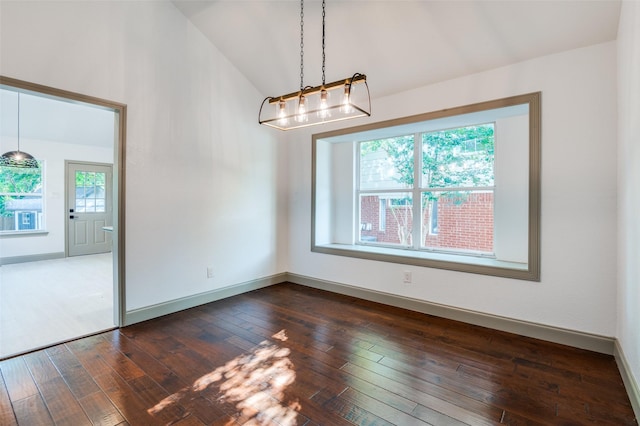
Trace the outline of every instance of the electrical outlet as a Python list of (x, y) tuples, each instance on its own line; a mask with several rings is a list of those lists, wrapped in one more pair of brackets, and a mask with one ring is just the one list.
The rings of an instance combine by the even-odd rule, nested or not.
[(408, 284), (412, 283), (412, 272), (410, 271), (404, 271), (403, 274), (403, 283)]
[(207, 267), (207, 278), (212, 278), (214, 277), (213, 268), (214, 267)]

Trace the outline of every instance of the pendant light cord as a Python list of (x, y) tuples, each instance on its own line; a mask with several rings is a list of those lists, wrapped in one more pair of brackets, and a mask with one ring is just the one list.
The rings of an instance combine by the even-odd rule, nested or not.
[(17, 103), (17, 151), (20, 152), (20, 92), (18, 92)]

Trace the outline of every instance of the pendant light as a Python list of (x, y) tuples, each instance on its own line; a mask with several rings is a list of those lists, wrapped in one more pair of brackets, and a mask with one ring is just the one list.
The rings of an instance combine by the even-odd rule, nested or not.
[(304, 0), (300, 2), (300, 90), (286, 95), (265, 98), (260, 108), (259, 115), (259, 123), (283, 130), (287, 130), (353, 118), (371, 115), (370, 96), (365, 74), (355, 73), (350, 77), (330, 83), (325, 83), (325, 21), (326, 11), (325, 0), (322, 1), (322, 84), (314, 87), (304, 85)]
[(18, 91), (17, 113), (18, 111), (17, 120), (18, 125), (17, 132), (17, 150), (5, 152), (0, 158), (0, 166), (20, 168), (38, 168), (39, 165), (36, 159), (31, 155), (25, 152), (20, 151), (20, 94)]

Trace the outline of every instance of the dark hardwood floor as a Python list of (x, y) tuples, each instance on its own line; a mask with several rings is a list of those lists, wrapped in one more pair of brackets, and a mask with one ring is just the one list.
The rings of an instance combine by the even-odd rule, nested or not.
[(637, 424), (614, 359), (609, 356), (452, 321), (291, 284), (280, 284), (111, 332), (85, 338), (0, 362), (0, 425), (144, 425), (165, 424), (188, 425), (349, 425), (496, 425), (633, 425)]

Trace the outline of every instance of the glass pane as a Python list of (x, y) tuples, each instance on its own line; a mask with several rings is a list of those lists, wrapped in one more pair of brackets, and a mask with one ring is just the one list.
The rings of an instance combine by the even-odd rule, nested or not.
[(423, 192), (422, 197), (422, 246), (426, 248), (493, 253), (494, 230), (493, 211), (493, 191), (470, 191), (468, 192)]
[(106, 212), (106, 173), (97, 172), (77, 171), (76, 174), (76, 211), (85, 213), (98, 212)]
[(400, 189), (411, 188), (413, 184), (414, 144), (413, 135), (404, 136), (370, 141), (360, 143), (360, 190), (381, 189)]
[(43, 205), (41, 196), (26, 196), (2, 195), (0, 198), (0, 231), (38, 230), (42, 229), (42, 211)]
[(478, 187), (494, 186), (494, 124), (486, 124), (438, 131), (423, 134), (423, 154), (422, 187), (429, 188)]
[(75, 182), (76, 186), (75, 191), (76, 195), (76, 199), (81, 199), (85, 198), (85, 173), (80, 171), (76, 171)]
[(0, 166), (0, 193), (22, 193), (27, 194), (42, 193), (42, 167), (35, 169), (26, 168), (6, 167)]
[(85, 200), (85, 212), (95, 212), (95, 199), (89, 198)]
[(412, 245), (412, 225), (413, 221), (412, 204), (412, 197), (410, 193), (391, 193), (389, 194), (361, 194), (360, 199), (360, 221), (359, 242), (366, 243)]
[(104, 199), (105, 197), (105, 189), (104, 185), (100, 185), (102, 186), (96, 186), (95, 189), (95, 198), (100, 199)]
[(76, 178), (75, 176), (76, 186), (84, 187), (85, 177), (85, 173), (81, 171), (76, 171)]
[(85, 172), (85, 182), (84, 186), (86, 187), (90, 187), (95, 185), (95, 173), (93, 172)]

